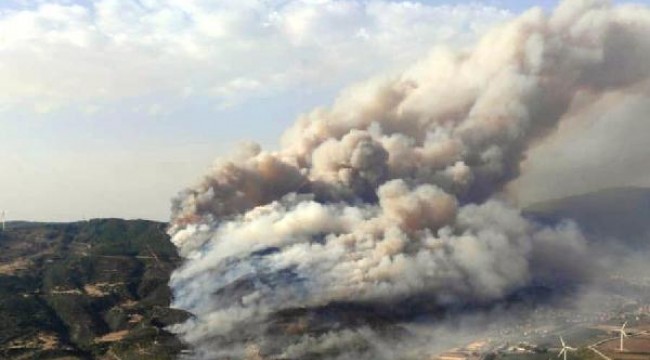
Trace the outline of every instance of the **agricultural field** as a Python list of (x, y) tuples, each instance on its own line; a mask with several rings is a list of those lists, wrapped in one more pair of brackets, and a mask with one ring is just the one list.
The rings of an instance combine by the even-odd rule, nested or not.
[(630, 337), (625, 339), (624, 346), (625, 351), (621, 352), (619, 350), (620, 344), (618, 339), (614, 339), (603, 343), (598, 346), (597, 349), (607, 356), (614, 360), (646, 360), (650, 359), (650, 335), (644, 335), (640, 336)]

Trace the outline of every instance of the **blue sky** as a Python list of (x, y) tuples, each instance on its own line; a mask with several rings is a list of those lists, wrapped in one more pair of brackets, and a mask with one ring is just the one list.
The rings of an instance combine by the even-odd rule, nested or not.
[(274, 149), (283, 130), (302, 112), (331, 103), (341, 87), (377, 74), (391, 73), (424, 56), (435, 45), (470, 46), (481, 33), (532, 6), (553, 7), (556, 1), (431, 1), (292, 0), (288, 1), (227, 0), (216, 2), (193, 0), (169, 0), (33, 1), (14, 0), (0, 4), (0, 161), (4, 169), (0, 178), (0, 208), (6, 209), (11, 219), (50, 220), (71, 220), (89, 217), (167, 218), (170, 197), (197, 179), (214, 158), (225, 154), (239, 141), (253, 140)]

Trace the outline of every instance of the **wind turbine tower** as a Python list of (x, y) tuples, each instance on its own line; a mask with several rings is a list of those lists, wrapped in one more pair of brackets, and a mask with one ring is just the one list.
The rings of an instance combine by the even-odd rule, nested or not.
[(562, 337), (560, 335), (560, 339), (562, 346), (562, 348), (558, 356), (559, 357), (564, 356), (563, 360), (567, 360), (567, 352), (570, 351), (575, 351), (578, 349), (571, 347), (567, 346)]
[(620, 333), (620, 352), (623, 352), (624, 350), (624, 338), (629, 336), (625, 333), (625, 328), (627, 324), (627, 322), (625, 322), (622, 326), (619, 331)]

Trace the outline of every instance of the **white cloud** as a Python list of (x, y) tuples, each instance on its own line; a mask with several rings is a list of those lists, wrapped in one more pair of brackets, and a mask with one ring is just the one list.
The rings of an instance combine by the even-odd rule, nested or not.
[(109, 101), (135, 97), (153, 97), (157, 94), (175, 94), (179, 100), (189, 96), (213, 96), (217, 102), (227, 105), (240, 103), (250, 98), (298, 87), (335, 86), (408, 63), (438, 43), (468, 44), (486, 28), (511, 16), (509, 12), (497, 8), (478, 5), (434, 6), (416, 2), (365, 1), (359, 0), (301, 0), (279, 1), (246, 0), (210, 2), (198, 0), (100, 0), (84, 6), (67, 2), (50, 1), (26, 8), (0, 10), (0, 110), (18, 106), (42, 112), (54, 111), (60, 107), (77, 106), (81, 109), (94, 108)]

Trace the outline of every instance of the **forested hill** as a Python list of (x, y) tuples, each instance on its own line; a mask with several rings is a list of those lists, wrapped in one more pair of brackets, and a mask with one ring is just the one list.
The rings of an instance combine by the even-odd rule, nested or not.
[(169, 308), (170, 292), (167, 284), (171, 272), (181, 261), (164, 230), (166, 224), (140, 220), (99, 219), (85, 222), (67, 223), (8, 223), (5, 231), (0, 233), (0, 359), (172, 359), (181, 351), (182, 345), (175, 337), (164, 330), (165, 326), (187, 319), (186, 313)]

